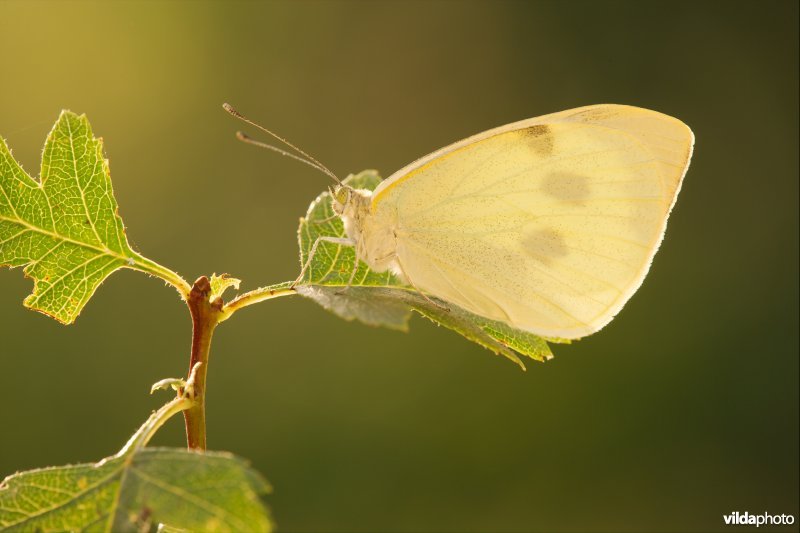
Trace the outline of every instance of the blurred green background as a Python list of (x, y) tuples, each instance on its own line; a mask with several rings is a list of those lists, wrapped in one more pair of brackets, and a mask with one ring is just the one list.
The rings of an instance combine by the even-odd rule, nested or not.
[[(555, 361), (530, 365), (528, 372), (416, 316), (409, 335), (342, 321), (300, 296), (246, 309), (217, 331), (209, 375), (209, 446), (246, 456), (276, 487), (268, 501), (282, 531), (723, 531), (723, 513), (798, 513), (798, 2), (792, 1), (736, 2), (84, 2), (5, 2), (0, 3), (0, 131), (28, 170), (36, 175), (44, 139), (62, 107), (88, 114), (97, 135), (104, 136), (117, 198), (134, 248), (189, 278), (224, 271), (244, 280), (243, 290), (294, 278), (298, 271), (295, 230), (299, 216), (329, 181), (305, 166), (237, 142), (232, 134), (242, 126), (219, 108), (226, 101), (299, 144), (341, 175), (373, 167), (387, 175), (417, 157), (470, 134), (512, 121), (587, 104), (610, 102), (645, 106), (681, 118), (697, 133), (696, 154), (653, 269), (641, 289), (607, 330), (572, 346), (555, 346)], [(148, 397), (150, 383), (186, 372), (190, 327), (188, 314), (172, 289), (130, 270), (115, 274), (103, 285), (73, 327), (65, 327), (20, 305), (32, 286), (19, 269), (0, 273), (0, 477), (20, 469), (98, 459), (114, 452), (166, 396)], [(175, 420), (155, 439), (158, 444), (182, 446), (182, 421)]]

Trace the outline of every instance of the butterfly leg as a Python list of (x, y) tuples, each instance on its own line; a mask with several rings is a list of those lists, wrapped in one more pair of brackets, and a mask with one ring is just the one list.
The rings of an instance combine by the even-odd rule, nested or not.
[[(354, 266), (347, 284), (344, 288), (336, 292), (337, 295), (342, 294), (351, 287), (357, 272), (358, 272), (360, 260), (356, 256)], [(386, 260), (394, 256), (395, 254), (393, 251), (385, 256), (376, 260), (377, 263), (381, 263)]]
[(303, 278), (310, 265), (312, 260), (316, 253), (320, 242), (328, 242), (344, 246), (354, 246), (355, 242), (347, 238), (341, 238), (326, 236), (321, 236), (316, 239), (310, 251), (307, 259), (297, 279), (291, 284), (290, 288), (294, 288)]
[(332, 216), (317, 220), (309, 220), (309, 223), (317, 225), (318, 224), (323, 224), (328, 223), (340, 217), (338, 216), (340, 215), (334, 214)]
[(358, 271), (359, 267), (359, 260), (356, 256), (353, 269), (352, 269), (350, 277), (347, 284), (344, 288), (340, 289), (335, 292), (336, 295), (340, 295), (345, 293), (345, 291), (351, 287), (354, 280), (355, 276)]
[(349, 288), (352, 284), (356, 275), (357, 271), (358, 272), (360, 260), (359, 260), (357, 256), (354, 261), (354, 266), (347, 284), (345, 288)]

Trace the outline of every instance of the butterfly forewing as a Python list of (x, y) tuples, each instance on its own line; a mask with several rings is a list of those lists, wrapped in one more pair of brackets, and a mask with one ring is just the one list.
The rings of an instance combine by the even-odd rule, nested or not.
[(691, 154), (693, 136), (682, 122), (659, 113), (629, 106), (601, 105), (562, 112), (501, 127), (449, 146), (402, 169), (376, 189), (371, 211), (375, 225), (390, 225), (396, 236), (398, 261), (406, 276), (420, 289), (473, 312), (548, 337), (577, 338), (592, 333), (608, 323), (640, 285), (663, 236), (664, 228)]

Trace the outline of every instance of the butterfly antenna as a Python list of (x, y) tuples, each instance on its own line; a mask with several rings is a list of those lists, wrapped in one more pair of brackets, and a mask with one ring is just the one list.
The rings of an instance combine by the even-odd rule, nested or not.
[(257, 140), (250, 137), (241, 131), (236, 131), (236, 138), (244, 143), (249, 144), (274, 151), (281, 155), (291, 158), (308, 165), (315, 169), (320, 171), (332, 177), (338, 181), (338, 178), (330, 174), (322, 167), (311, 161), (273, 145), (268, 144)]
[(322, 163), (284, 138), (276, 134), (267, 128), (260, 125), (249, 119), (233, 108), (230, 104), (224, 103), (222, 108), (233, 116), (261, 130), (284, 144), (301, 155), (297, 155), (272, 145), (255, 140), (241, 132), (237, 132), (236, 137), (243, 142), (271, 150), (283, 155), (305, 163), (310, 166), (324, 173), (341, 185), (341, 180)]

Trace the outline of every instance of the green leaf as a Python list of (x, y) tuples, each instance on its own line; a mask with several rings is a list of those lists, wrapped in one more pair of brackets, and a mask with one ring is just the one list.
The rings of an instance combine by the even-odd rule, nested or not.
[[(346, 320), (357, 319), (370, 325), (381, 326), (406, 331), (412, 310), (452, 330), (498, 354), (504, 355), (525, 369), (517, 353), (542, 362), (553, 357), (546, 340), (531, 333), (513, 328), (505, 323), (486, 319), (451, 304), (431, 297), (439, 305), (434, 305), (417, 291), (401, 282), (389, 272), (374, 273), (361, 261), (351, 286), (345, 289), (354, 267), (355, 255), (354, 248), (321, 241), (309, 266), (297, 289), (300, 294), (311, 298)], [(298, 232), (301, 266), (305, 264), (314, 243), (320, 236), (345, 237), (342, 221), (333, 214), (329, 192), (320, 194), (312, 203), (306, 215), (300, 222)], [(366, 171), (348, 177), (345, 182), (352, 187), (372, 190), (382, 181), (376, 171)]]
[(24, 300), (24, 305), (47, 314), (64, 323), (72, 323), (102, 281), (114, 271), (123, 267), (135, 268), (161, 277), (187, 293), (189, 286), (175, 274), (134, 252), (129, 246), (111, 186), (108, 163), (103, 154), (102, 141), (93, 137), (91, 128), (85, 116), (63, 111), (46, 140), (42, 158), (41, 181), (35, 181), (14, 159), (4, 140), (0, 138), (0, 266), (25, 267), (23, 272), (34, 280), (34, 291)]
[(258, 495), (269, 490), (267, 483), (242, 460), (228, 453), (214, 452), (198, 452), (168, 448), (143, 448), (125, 456), (109, 458), (96, 464), (82, 464), (47, 468), (18, 473), (7, 477), (0, 486), (0, 528), (4, 531), (138, 531), (146, 524), (166, 524), (174, 528), (208, 531), (270, 531), (270, 521)]
[(149, 531), (161, 523), (165, 531), (242, 531), (265, 532), (271, 530), (270, 519), (259, 495), (270, 491), (267, 482), (241, 459), (227, 453), (190, 451), (183, 449), (159, 448), (143, 448), (145, 443), (166, 419), (191, 405), (187, 399), (177, 398), (154, 413), (118, 454), (94, 464), (82, 464), (40, 469), (10, 475), (0, 485), (0, 530), (41, 532), (70, 531)]

